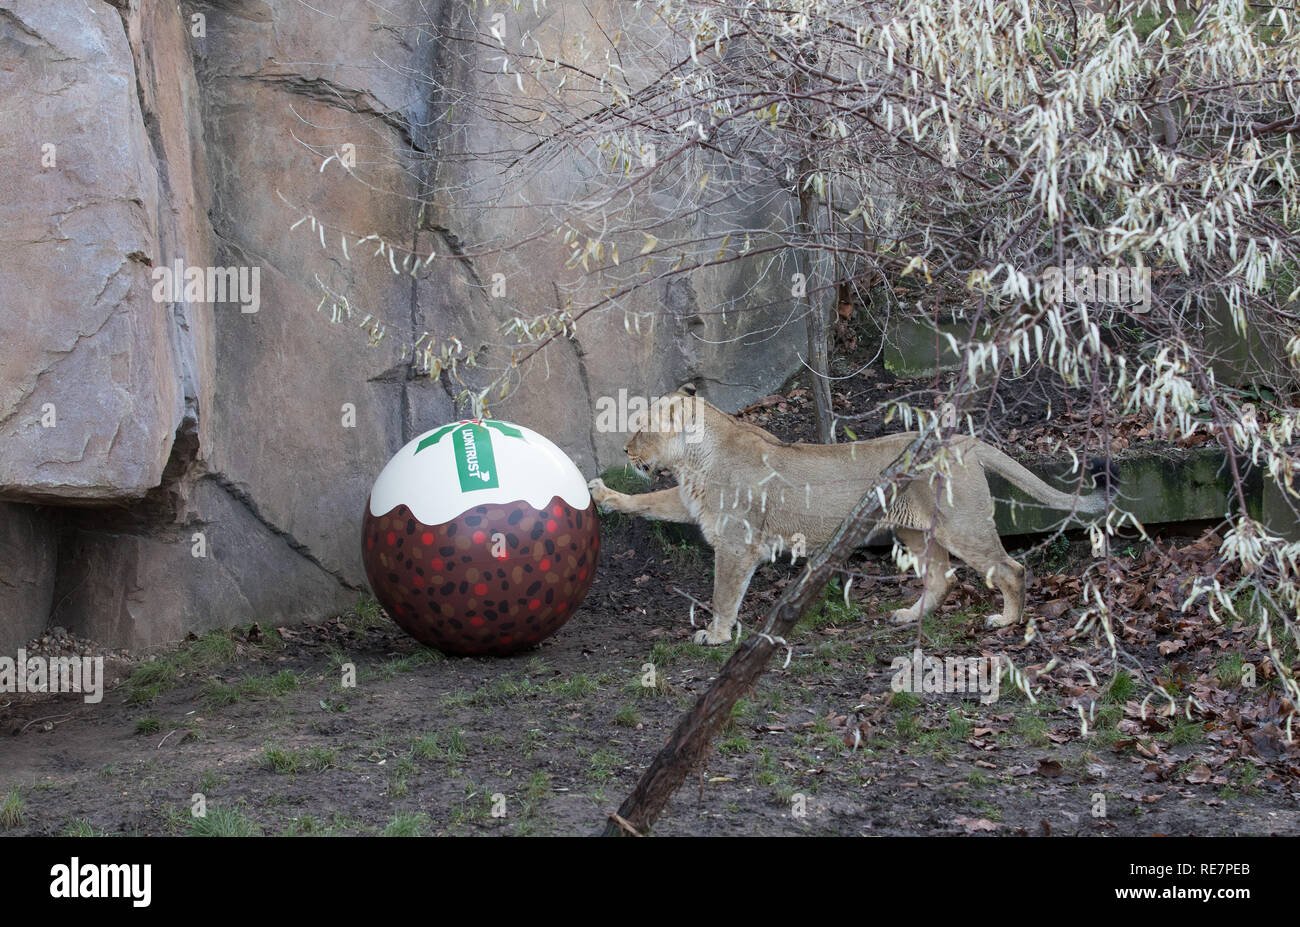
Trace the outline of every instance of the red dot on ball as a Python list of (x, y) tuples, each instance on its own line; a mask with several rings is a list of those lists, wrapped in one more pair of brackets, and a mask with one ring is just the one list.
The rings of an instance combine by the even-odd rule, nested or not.
[(557, 503), (552, 509), (552, 514), (557, 518), (561, 517), (563, 513), (562, 507)]
[(481, 544), (485, 542), (486, 536), (482, 530), (474, 532), (472, 539), (475, 544)]
[(386, 541), (389, 546), (395, 545), (397, 537), (394, 532), (389, 532), (386, 537)]
[(417, 588), (425, 588), (425, 581), (423, 577), (417, 575), (412, 577), (412, 584)]
[(487, 591), (487, 585), (483, 583), (479, 583), (474, 586), (474, 591), (476, 595), (481, 596), (486, 595)]
[(434, 542), (435, 539), (433, 534), (429, 532), (422, 533), (421, 541), (426, 546), (431, 546)]
[(544, 557), (539, 564), (539, 568), (543, 571), (549, 571), (551, 566), (550, 560)]
[(557, 530), (558, 526), (557, 522), (553, 519), (547, 521), (546, 526), (546, 530), (551, 533), (553, 533)]
[(434, 558), (430, 564), (431, 569), (436, 573), (440, 573), (444, 570), (445, 564), (441, 558)]
[(540, 600), (536, 599), (532, 599), (528, 604), (529, 609), (534, 611), (538, 609), (541, 604)]
[(470, 624), (476, 627), (481, 627), (484, 623), (484, 618), (476, 616), (470, 619)]

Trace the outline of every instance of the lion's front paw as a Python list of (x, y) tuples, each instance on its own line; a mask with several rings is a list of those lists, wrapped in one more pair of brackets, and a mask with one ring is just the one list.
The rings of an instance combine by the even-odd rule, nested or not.
[(698, 631), (693, 635), (693, 639), (696, 644), (713, 645), (717, 645), (724, 644), (730, 641), (731, 635), (729, 628), (725, 630), (717, 627), (711, 623), (707, 628)]
[(1001, 614), (994, 614), (986, 617), (984, 625), (988, 628), (1001, 628), (1009, 626), (1016, 623), (1017, 619), (1013, 618), (1005, 617)]
[(597, 477), (589, 481), (588, 486), (589, 491), (593, 499), (602, 511), (608, 511), (612, 500), (618, 494), (608, 488), (601, 478)]

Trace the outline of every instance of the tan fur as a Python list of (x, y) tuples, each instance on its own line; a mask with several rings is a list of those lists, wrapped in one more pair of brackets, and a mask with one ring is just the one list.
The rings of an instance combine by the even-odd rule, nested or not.
[[(643, 469), (668, 469), (680, 485), (662, 491), (632, 495), (612, 491), (598, 478), (588, 484), (600, 509), (698, 525), (715, 552), (714, 618), (705, 630), (696, 633), (697, 643), (721, 644), (730, 638), (743, 597), (759, 561), (788, 553), (801, 541), (808, 552), (823, 545), (881, 473), (916, 436), (910, 433), (840, 445), (799, 445), (782, 442), (759, 427), (738, 421), (702, 399), (680, 392), (655, 400), (644, 428), (634, 433), (625, 448), (631, 462)], [(1024, 567), (1006, 553), (993, 523), (993, 501), (983, 472), (990, 469), (1053, 508), (1092, 514), (1106, 509), (1102, 496), (1075, 497), (1055, 490), (994, 447), (968, 436), (955, 438), (949, 446), (958, 458), (942, 490), (923, 478), (912, 482), (891, 504), (886, 522), (917, 559), (924, 589), (916, 604), (893, 612), (895, 622), (913, 622), (940, 606), (950, 587), (949, 553), (964, 561), (1004, 594), (1003, 613), (988, 617), (989, 626), (1006, 626), (1020, 621), (1024, 598)]]

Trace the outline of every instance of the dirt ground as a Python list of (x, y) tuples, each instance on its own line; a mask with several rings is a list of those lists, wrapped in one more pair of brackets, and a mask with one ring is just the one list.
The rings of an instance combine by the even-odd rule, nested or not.
[[(348, 614), (289, 629), (255, 626), (209, 634), (157, 655), (108, 654), (109, 691), (97, 706), (73, 696), (0, 696), (0, 834), (204, 834), (583, 835), (598, 831), (735, 646), (708, 648), (690, 643), (690, 600), (711, 596), (712, 554), (685, 531), (616, 516), (603, 518), (600, 569), (588, 599), (560, 632), (533, 651), (507, 658), (447, 658), (408, 639), (370, 600)], [(982, 618), (1000, 604), (966, 571), (950, 601), (918, 631), (894, 627), (883, 616), (918, 593), (883, 550), (861, 553), (848, 596), (838, 584), (795, 633), (789, 666), (774, 665), (736, 710), (700, 774), (679, 791), (654, 831), (661, 835), (777, 834), (1244, 835), (1300, 834), (1300, 755), (1278, 728), (1288, 710), (1265, 674), (1253, 688), (1242, 679), (1245, 665), (1264, 667), (1253, 626), (1215, 624), (1178, 609), (1184, 582), (1206, 564), (1215, 539), (1185, 535), (1129, 545), (1112, 563), (1121, 644), (1168, 690), (1197, 697), (1198, 713), (1164, 718), (1141, 674), (1117, 673), (1098, 629), (1077, 630), (1079, 572), (1094, 565), (1085, 541), (1061, 536), (1018, 551), (1033, 573), (1028, 603), (1037, 634), (1026, 644), (1024, 629), (984, 630)], [(891, 663), (919, 645), (928, 657), (1006, 656), (1035, 682), (1035, 703), (1004, 680), (998, 700), (983, 705), (975, 695), (895, 693)], [(880, 430), (872, 407), (926, 387), (868, 370), (841, 393), (861, 438)], [(749, 419), (793, 440), (809, 425), (806, 400), (793, 385), (748, 412)], [(761, 568), (741, 611), (746, 626), (764, 612), (795, 573), (787, 562)], [(85, 652), (86, 643), (50, 635), (39, 646), (54, 652)]]
[[(590, 834), (616, 808), (672, 728), (733, 648), (705, 648), (689, 643), (688, 600), (671, 589), (708, 600), (711, 555), (668, 531), (625, 520), (607, 522), (600, 575), (584, 606), (563, 630), (534, 651), (507, 659), (449, 659), (416, 645), (368, 603), (351, 614), (306, 627), (215, 632), (150, 661), (112, 661), (107, 676), (118, 681), (97, 706), (70, 697), (14, 696), (0, 714), (0, 819), (7, 834)], [(789, 668), (774, 667), (738, 709), (699, 778), (680, 790), (656, 829), (657, 834), (1300, 834), (1295, 767), (1258, 758), (1220, 761), (1212, 725), (1151, 727), (1146, 737), (1125, 735), (1124, 695), (1102, 700), (1090, 734), (1081, 737), (1078, 715), (1060, 692), (1033, 705), (1013, 690), (988, 706), (956, 696), (903, 697), (890, 692), (890, 661), (916, 646), (915, 631), (895, 629), (879, 616), (912, 591), (896, 580), (890, 560), (867, 553), (856, 565), (863, 573), (848, 603), (831, 596), (798, 634)], [(984, 632), (978, 619), (992, 603), (967, 580), (954, 601), (924, 628), (929, 655), (1011, 652), (1024, 665), (1062, 648), (1070, 617), (1040, 621), (1040, 638), (1026, 649), (1019, 631)], [(772, 600), (793, 571), (776, 564), (763, 569), (745, 606), (750, 615)], [(341, 685), (347, 663), (356, 665), (356, 687)], [(204, 817), (192, 815), (201, 793)]]

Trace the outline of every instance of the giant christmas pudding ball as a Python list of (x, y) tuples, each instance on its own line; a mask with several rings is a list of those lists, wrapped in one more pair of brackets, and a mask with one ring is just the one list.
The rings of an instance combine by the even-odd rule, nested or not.
[(377, 598), (397, 624), (419, 641), (447, 653), (461, 655), (502, 655), (530, 647), (558, 630), (581, 604), (594, 579), (599, 544), (598, 517), (584, 479), (574, 463), (553, 443), (527, 428), (498, 420), (462, 421), (425, 433), (402, 448), (378, 476), (363, 519), (363, 559), (368, 578)]

